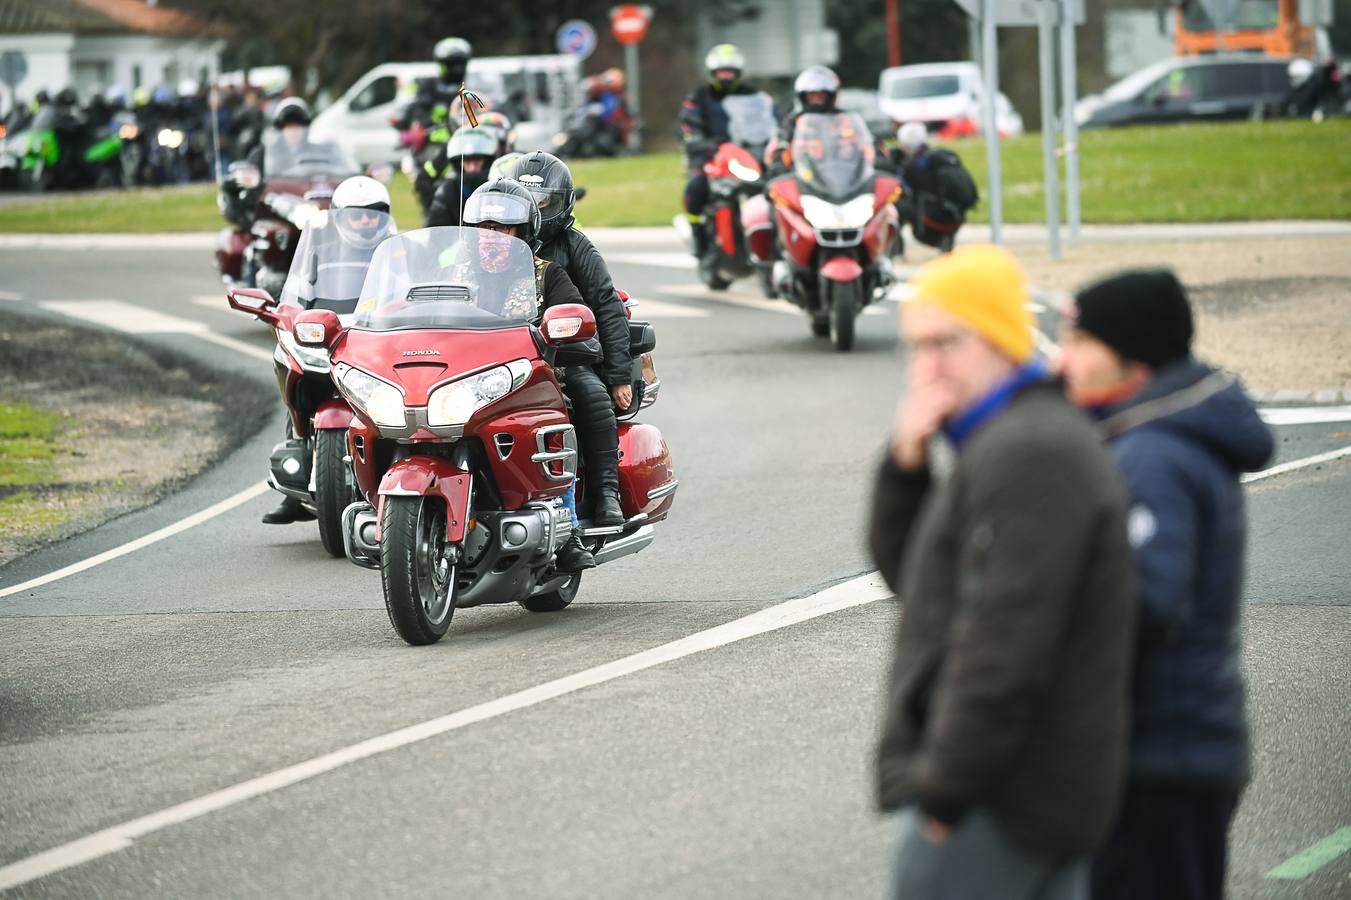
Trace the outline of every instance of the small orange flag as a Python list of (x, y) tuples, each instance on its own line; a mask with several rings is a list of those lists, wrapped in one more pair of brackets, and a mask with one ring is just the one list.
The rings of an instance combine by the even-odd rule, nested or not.
[(486, 104), (479, 95), (471, 91), (462, 83), (459, 93), (461, 100), (463, 109), (471, 127), (478, 127), (478, 120), (473, 107), (476, 104), (480, 110), (485, 108)]

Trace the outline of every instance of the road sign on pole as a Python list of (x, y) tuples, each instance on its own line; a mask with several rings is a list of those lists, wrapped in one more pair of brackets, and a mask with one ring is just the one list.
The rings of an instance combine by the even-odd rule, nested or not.
[(584, 60), (593, 53), (597, 45), (597, 35), (594, 29), (590, 24), (583, 20), (574, 19), (566, 22), (559, 28), (556, 34), (556, 47), (560, 53), (572, 55)]
[(639, 64), (638, 45), (645, 37), (653, 15), (652, 6), (625, 4), (610, 9), (611, 31), (616, 40), (625, 46), (625, 63), (628, 101), (632, 116), (635, 121), (633, 150), (641, 150), (640, 68)]

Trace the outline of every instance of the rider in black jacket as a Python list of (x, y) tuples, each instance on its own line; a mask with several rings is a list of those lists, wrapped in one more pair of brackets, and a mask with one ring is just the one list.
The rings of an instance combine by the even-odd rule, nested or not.
[(705, 59), (705, 65), (709, 72), (710, 82), (693, 90), (683, 101), (678, 120), (680, 134), (690, 175), (684, 193), (684, 210), (693, 227), (694, 255), (702, 258), (706, 239), (703, 228), (699, 227), (709, 198), (709, 181), (702, 171), (703, 164), (713, 157), (719, 145), (729, 139), (729, 118), (721, 102), (728, 96), (757, 94), (759, 89), (740, 80), (745, 67), (744, 57), (733, 44), (721, 44), (711, 49)]
[(618, 436), (615, 409), (626, 410), (634, 402), (628, 320), (605, 262), (590, 240), (574, 226), (575, 188), (567, 165), (551, 154), (536, 151), (520, 157), (507, 175), (528, 188), (541, 212), (540, 247), (537, 255), (565, 269), (596, 317), (598, 334), (604, 351), (604, 361), (599, 374), (591, 367), (572, 367), (567, 370), (564, 388), (573, 405), (573, 415), (592, 484), (600, 489), (593, 494), (593, 520), (598, 526), (619, 525), (624, 521), (618, 494)]

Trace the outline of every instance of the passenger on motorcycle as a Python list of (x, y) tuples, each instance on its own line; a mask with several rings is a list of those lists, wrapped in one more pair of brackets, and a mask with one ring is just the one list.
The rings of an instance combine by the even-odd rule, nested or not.
[[(345, 246), (338, 253), (316, 253), (316, 257), (342, 259), (345, 264), (335, 277), (352, 278), (351, 263), (368, 263), (380, 242), (395, 232), (395, 225), (390, 215), (390, 198), (386, 187), (375, 179), (365, 176), (355, 176), (345, 180), (335, 189), (327, 215), (321, 222), (311, 226), (314, 230), (309, 235), (312, 247), (319, 247), (321, 242), (339, 242)], [(264, 524), (289, 524), (293, 522), (314, 520), (315, 516), (301, 505), (300, 500), (284, 495), (279, 507), (261, 517)], [(351, 294), (350, 286), (338, 291), (327, 291), (321, 285), (322, 272), (315, 272), (315, 282), (309, 286), (308, 298)], [(293, 436), (289, 418), (284, 443), (273, 449), (273, 455), (283, 448), (298, 450), (301, 442)], [(308, 472), (301, 472), (301, 480), (308, 480)], [(307, 305), (304, 298), (297, 297), (300, 304)]]
[(597, 320), (597, 331), (605, 357), (599, 373), (592, 367), (569, 367), (563, 388), (572, 403), (574, 422), (593, 491), (594, 521), (600, 526), (622, 525), (624, 518), (619, 502), (617, 409), (626, 411), (634, 401), (627, 315), (603, 258), (589, 239), (574, 226), (575, 186), (569, 169), (563, 161), (544, 151), (525, 154), (512, 169), (512, 177), (526, 188), (534, 198), (541, 215), (538, 256), (564, 268)]
[(678, 121), (689, 176), (683, 198), (684, 210), (693, 228), (693, 252), (696, 257), (703, 257), (707, 238), (700, 226), (710, 193), (709, 180), (702, 170), (703, 164), (713, 157), (719, 145), (729, 139), (729, 119), (722, 102), (728, 96), (756, 94), (759, 89), (741, 80), (746, 61), (738, 48), (730, 44), (720, 44), (709, 51), (705, 59), (710, 81), (691, 91), (683, 101)]
[(448, 170), (444, 179), (434, 187), (427, 208), (426, 227), (459, 225), (461, 208), (472, 194), (487, 181), (490, 168), (498, 154), (499, 142), (497, 131), (491, 128), (464, 126), (455, 132), (445, 149)]
[[(474, 192), (464, 208), (464, 224), (489, 230), (521, 239), (534, 251), (538, 252), (542, 217), (531, 192), (517, 181), (505, 178), (484, 185)], [(504, 307), (504, 314), (526, 318), (538, 324), (546, 307), (562, 304), (583, 302), (582, 297), (562, 266), (537, 257), (535, 284), (527, 297), (516, 296), (520, 288), (511, 288)], [(595, 558), (581, 543), (580, 534), (575, 530), (568, 542), (559, 549), (556, 557), (558, 569), (563, 572), (574, 572), (596, 566)], [(510, 246), (496, 247), (492, 241), (480, 240), (479, 247), (481, 269), (490, 273), (506, 267), (510, 252)], [(572, 512), (574, 530), (578, 524), (575, 508), (575, 486), (570, 488), (563, 501)], [(568, 368), (563, 387), (566, 393), (575, 368)]]
[(922, 123), (911, 122), (903, 124), (897, 133), (898, 149), (891, 154), (891, 161), (904, 186), (904, 192), (896, 204), (902, 225), (909, 222), (914, 239), (948, 252), (954, 244), (956, 233), (965, 220), (966, 212), (978, 202), (979, 196), (974, 181), (955, 153), (945, 149), (931, 149), (927, 143), (928, 131)]

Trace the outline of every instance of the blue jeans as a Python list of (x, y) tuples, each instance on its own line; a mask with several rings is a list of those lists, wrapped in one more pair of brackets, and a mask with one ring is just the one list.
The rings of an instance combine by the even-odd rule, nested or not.
[(894, 866), (888, 896), (892, 900), (1088, 900), (1088, 863), (1086, 859), (1057, 860), (1037, 857), (1010, 844), (988, 812), (977, 809), (968, 814), (943, 844), (933, 844), (922, 832), (922, 815), (915, 806), (904, 807), (895, 818), (896, 836)]
[(568, 509), (571, 515), (571, 520), (574, 530), (579, 526), (579, 520), (576, 511), (576, 500), (575, 498), (576, 486), (575, 478), (569, 485), (567, 492), (562, 498), (563, 507)]

